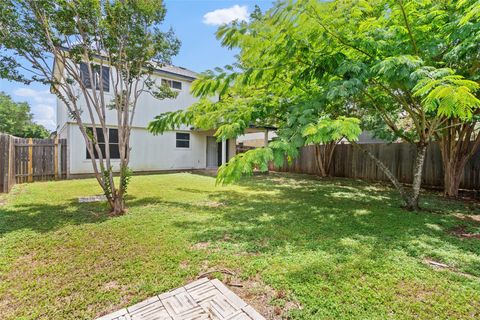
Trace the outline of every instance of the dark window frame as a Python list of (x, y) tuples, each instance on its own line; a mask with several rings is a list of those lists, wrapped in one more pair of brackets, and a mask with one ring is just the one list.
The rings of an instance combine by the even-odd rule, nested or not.
[[(109, 140), (108, 144), (110, 149), (110, 159), (115, 160), (120, 159), (119, 147), (118, 136), (118, 128), (107, 128), (108, 132)], [(106, 145), (105, 139), (102, 128), (97, 127), (96, 130), (97, 130), (98, 144), (101, 150), (103, 157), (105, 157)], [(91, 159), (90, 153), (88, 152), (88, 148), (86, 148), (86, 159), (89, 160)], [(94, 147), (94, 153), (95, 159), (99, 159), (96, 149)], [(87, 131), (88, 130), (93, 133), (93, 127), (87, 127)]]
[(172, 89), (181, 91), (183, 86), (182, 82), (180, 81), (168, 79), (162, 78), (161, 81), (162, 86), (166, 86)]
[[(100, 90), (99, 80), (100, 74), (103, 81), (101, 81), (103, 88), (103, 92), (110, 92), (110, 67), (106, 66), (102, 66), (95, 64), (97, 65), (92, 64), (92, 70), (94, 74), (93, 76), (93, 80), (95, 83), (95, 89)], [(90, 79), (88, 67), (87, 63), (83, 62), (80, 62), (80, 77), (84, 85), (88, 89), (93, 89)], [(100, 73), (100, 66), (102, 71)]]
[(181, 149), (190, 149), (191, 135), (189, 132), (176, 132), (175, 139), (176, 137), (175, 142), (176, 148)]

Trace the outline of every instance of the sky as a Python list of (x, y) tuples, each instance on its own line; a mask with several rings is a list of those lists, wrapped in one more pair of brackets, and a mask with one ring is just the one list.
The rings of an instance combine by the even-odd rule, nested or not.
[[(235, 20), (248, 20), (249, 15), (257, 4), (263, 10), (270, 8), (274, 0), (253, 0), (249, 1), (221, 0), (165, 0), (167, 11), (164, 27), (172, 27), (182, 44), (179, 54), (173, 58), (173, 64), (199, 72), (232, 63), (236, 52), (220, 46), (215, 37), (215, 32), (219, 25)], [(15, 101), (21, 102), (25, 101), (29, 103), (34, 117), (34, 121), (53, 131), (56, 127), (56, 97), (50, 94), (47, 86), (39, 84), (26, 85), (0, 79), (0, 91), (6, 92)]]

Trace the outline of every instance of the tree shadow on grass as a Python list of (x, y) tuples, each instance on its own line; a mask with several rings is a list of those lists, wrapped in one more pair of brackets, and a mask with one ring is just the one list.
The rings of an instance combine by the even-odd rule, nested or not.
[[(11, 232), (19, 230), (31, 230), (40, 233), (44, 233), (57, 230), (67, 225), (77, 225), (95, 223), (100, 223), (116, 218), (108, 216), (109, 209), (105, 201), (97, 202), (79, 203), (77, 197), (61, 204), (52, 204), (42, 203), (0, 206), (0, 238)], [(138, 207), (149, 205), (160, 205), (180, 207), (183, 206), (185, 210), (192, 208), (187, 204), (166, 202), (157, 197), (151, 197), (137, 198), (133, 196), (128, 196), (127, 201), (127, 205), (128, 209), (133, 210)]]
[(424, 212), (418, 213), (406, 211), (400, 208), (400, 202), (393, 191), (365, 183), (345, 180), (328, 180), (323, 182), (316, 179), (306, 179), (302, 177), (272, 175), (243, 181), (239, 184), (253, 192), (249, 194), (231, 190), (222, 190), (211, 194), (208, 198), (226, 204), (221, 210), (211, 211), (214, 217), (206, 221), (178, 222), (178, 227), (190, 229), (193, 233), (192, 241), (209, 243), (220, 246), (233, 245), (248, 253), (279, 255), (287, 251), (296, 252), (318, 251), (333, 255), (340, 253), (345, 259), (354, 251), (356, 246), (368, 248), (378, 257), (399, 250), (412, 257), (418, 258), (438, 254), (438, 258), (448, 258), (449, 253), (438, 253), (436, 249), (446, 250), (459, 257), (467, 257), (460, 264), (462, 270), (480, 277), (480, 241), (475, 240), (468, 242), (448, 234), (448, 229), (460, 222), (455, 217)]
[(34, 204), (29, 204), (15, 205), (0, 207), (0, 237), (6, 234), (17, 230), (26, 229), (42, 233), (55, 230), (65, 225), (70, 224), (78, 225), (86, 223), (97, 223), (106, 220), (108, 217), (105, 203), (78, 203), (78, 200), (72, 200), (67, 203), (56, 205), (40, 203)]

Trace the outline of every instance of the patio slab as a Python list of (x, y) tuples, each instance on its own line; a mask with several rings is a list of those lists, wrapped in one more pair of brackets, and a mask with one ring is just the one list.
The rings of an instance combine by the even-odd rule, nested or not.
[(207, 278), (202, 278), (184, 286), (162, 294), (152, 297), (132, 306), (117, 311), (96, 319), (99, 320), (201, 320), (205, 319), (216, 320), (264, 320), (266, 319), (242, 300), (217, 279), (210, 280)]

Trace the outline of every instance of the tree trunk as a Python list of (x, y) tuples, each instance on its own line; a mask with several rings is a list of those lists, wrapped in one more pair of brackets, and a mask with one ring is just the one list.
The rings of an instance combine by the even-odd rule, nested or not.
[(457, 154), (451, 157), (445, 155), (443, 156), (444, 180), (444, 196), (447, 197), (457, 198), (458, 196), (460, 185), (467, 160), (470, 158), (465, 155), (461, 155), (459, 159)]
[(422, 181), (423, 167), (427, 148), (427, 144), (423, 142), (418, 142), (416, 150), (416, 155), (413, 180), (411, 193), (406, 204), (406, 209), (410, 211), (415, 211), (419, 209), (419, 199), (420, 189)]
[(350, 141), (350, 143), (354, 146), (358, 148), (372, 159), (387, 177), (392, 183), (399, 193), (402, 199), (406, 205), (409, 203), (409, 198), (410, 200), (409, 194), (408, 194), (403, 186), (395, 176), (384, 163), (379, 160), (374, 154), (367, 149), (361, 146), (355, 142)]
[(315, 144), (315, 151), (316, 157), (315, 157), (318, 170), (321, 177), (325, 177), (327, 176), (326, 171), (324, 164), (324, 158), (322, 155), (322, 153), (321, 146), (317, 144), (316, 146)]
[(326, 177), (330, 175), (330, 169), (334, 151), (337, 144), (337, 140), (333, 142), (322, 145), (315, 145), (315, 151), (316, 157), (315, 157), (318, 170), (321, 177)]
[(111, 210), (110, 215), (115, 216), (119, 216), (125, 213), (126, 209), (124, 199), (125, 198), (121, 195), (117, 195), (113, 197), (113, 198), (109, 203), (111, 207)]
[(441, 152), (444, 172), (444, 197), (458, 197), (458, 194), (465, 166), (480, 147), (480, 134), (476, 131), (477, 121), (461, 123), (460, 124), (458, 119), (452, 119), (447, 122), (447, 128), (441, 133), (443, 134), (437, 136)]
[(463, 173), (464, 166), (459, 167), (457, 166), (445, 166), (444, 179), (444, 196), (447, 197), (457, 198), (458, 197), (460, 185)]

